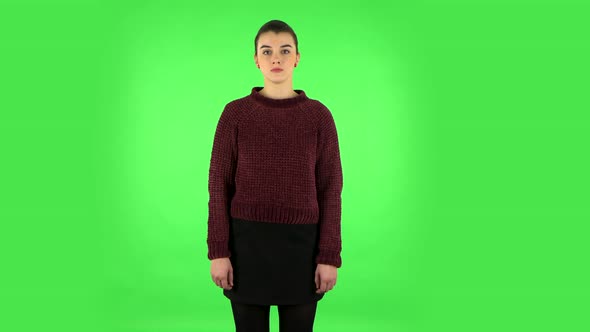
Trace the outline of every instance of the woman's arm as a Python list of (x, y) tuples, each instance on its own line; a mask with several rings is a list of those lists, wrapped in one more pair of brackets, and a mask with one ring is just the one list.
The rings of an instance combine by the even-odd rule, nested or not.
[(316, 166), (315, 170), (317, 195), (320, 215), (319, 226), (319, 251), (316, 259), (316, 263), (321, 264), (327, 264), (339, 267), (341, 266), (341, 194), (343, 186), (343, 180), (338, 137), (335, 123), (331, 113), (326, 107), (320, 120), (318, 131), (318, 144)]
[(220, 117), (215, 133), (210, 163), (208, 189), (209, 193), (209, 199), (208, 206), (209, 210), (208, 223), (208, 234), (207, 238), (208, 250), (208, 257), (210, 260), (223, 257), (230, 257), (229, 242), (230, 203), (235, 190), (234, 178), (235, 166), (237, 162), (237, 147), (236, 143), (237, 129), (237, 112), (228, 104), (224, 109)]

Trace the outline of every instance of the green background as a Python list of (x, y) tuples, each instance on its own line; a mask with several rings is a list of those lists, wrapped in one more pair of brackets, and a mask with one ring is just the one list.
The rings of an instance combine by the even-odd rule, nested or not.
[[(211, 279), (206, 245), (209, 162), (215, 128), (224, 105), (264, 83), (253, 61), (253, 39), (259, 27), (268, 20), (281, 19), (292, 25), (299, 37), (301, 61), (294, 73), (294, 86), (326, 104), (336, 120), (343, 164), (342, 223), (343, 260), (336, 287), (318, 304), (315, 331), (590, 331), (590, 271), (588, 267), (590, 206), (589, 23), (590, 5), (585, 1), (377, 1), (219, 2), (204, 4), (193, 1), (2, 1), (0, 7), (0, 136), (1, 168), (0, 293), (2, 331), (234, 331), (230, 303)], [(278, 331), (278, 309), (271, 307), (271, 331)]]

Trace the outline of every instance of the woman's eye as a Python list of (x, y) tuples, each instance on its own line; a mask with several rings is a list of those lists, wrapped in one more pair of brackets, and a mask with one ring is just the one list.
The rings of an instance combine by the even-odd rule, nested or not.
[[(269, 55), (270, 53), (270, 51), (268, 50), (266, 50), (261, 53), (264, 55)], [(283, 54), (289, 54), (290, 52), (290, 50), (282, 50), (283, 52)]]

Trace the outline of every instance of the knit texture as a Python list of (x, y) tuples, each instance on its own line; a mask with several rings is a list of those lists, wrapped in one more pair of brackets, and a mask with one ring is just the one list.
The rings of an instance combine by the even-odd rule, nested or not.
[(299, 96), (285, 99), (271, 99), (260, 94), (261, 87), (253, 87), (249, 95), (227, 103), (221, 114), (216, 128), (211, 155), (208, 186), (209, 194), (208, 234), (207, 239), (209, 260), (232, 256), (229, 247), (229, 225), (231, 217), (257, 221), (287, 224), (319, 224), (319, 235), (317, 263), (341, 267), (341, 196), (343, 180), (337, 132), (333, 116), (327, 107), (317, 100), (308, 98), (303, 90), (295, 90)]

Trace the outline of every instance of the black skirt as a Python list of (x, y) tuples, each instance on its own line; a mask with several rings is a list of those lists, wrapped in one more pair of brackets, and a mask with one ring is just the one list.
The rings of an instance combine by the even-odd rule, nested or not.
[(302, 304), (317, 301), (323, 298), (324, 293), (317, 294), (314, 281), (316, 268), (315, 258), (317, 254), (318, 232), (318, 224), (282, 224), (231, 218), (229, 247), (231, 252), (230, 260), (232, 264), (234, 285), (230, 290), (223, 289), (223, 294), (230, 300), (242, 303), (264, 305), (281, 305)]

